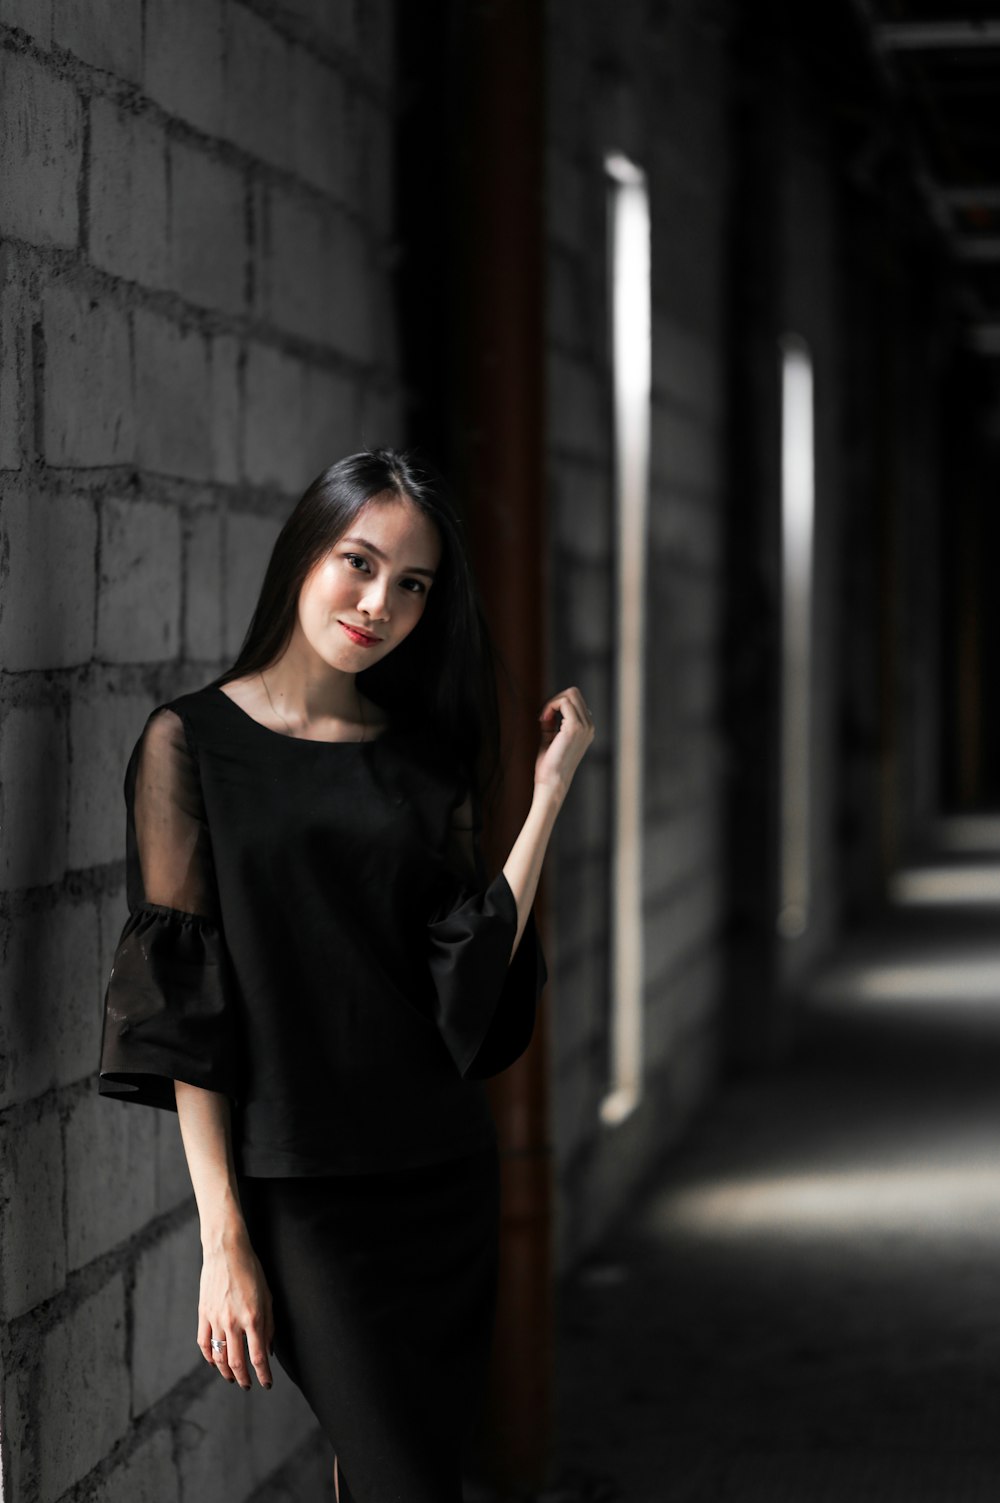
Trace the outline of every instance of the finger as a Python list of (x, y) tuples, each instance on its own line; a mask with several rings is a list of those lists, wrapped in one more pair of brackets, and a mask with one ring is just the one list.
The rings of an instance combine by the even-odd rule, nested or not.
[[(583, 728), (588, 728), (579, 691), (567, 690), (556, 699), (564, 717), (571, 718)], [(577, 698), (573, 697), (575, 692)]]
[(238, 1325), (234, 1325), (226, 1332), (227, 1346), (227, 1357), (229, 1366), (236, 1380), (241, 1388), (248, 1390), (251, 1386), (244, 1346), (243, 1331)]
[(566, 692), (572, 697), (572, 702), (577, 709), (583, 725), (589, 730), (593, 730), (595, 725), (594, 718), (580, 690), (575, 687)]
[(585, 721), (591, 721), (592, 717), (581, 690), (577, 686), (573, 686), (566, 691), (566, 693)]
[(217, 1338), (223, 1342), (221, 1350), (212, 1349), (212, 1359), (220, 1374), (229, 1382), (235, 1381), (228, 1363), (228, 1347), (225, 1332), (219, 1324), (213, 1332), (214, 1336), (217, 1332)]
[(212, 1331), (211, 1324), (206, 1315), (199, 1314), (199, 1319), (197, 1337), (197, 1344), (207, 1362), (214, 1366), (216, 1361), (211, 1347), (211, 1339)]
[(263, 1323), (255, 1319), (247, 1327), (246, 1334), (250, 1362), (262, 1387), (269, 1389), (272, 1385), (272, 1378), (263, 1331)]
[[(567, 710), (570, 706), (566, 691), (554, 696), (547, 701), (539, 717), (544, 721), (558, 721), (559, 717), (565, 719), (567, 715)], [(553, 728), (558, 729), (558, 724)]]

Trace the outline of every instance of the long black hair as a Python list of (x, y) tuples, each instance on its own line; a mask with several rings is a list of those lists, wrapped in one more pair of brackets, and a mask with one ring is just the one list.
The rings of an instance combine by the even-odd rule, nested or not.
[(348, 530), (360, 510), (374, 498), (406, 499), (433, 522), (441, 541), (441, 560), (420, 621), (395, 649), (356, 677), (359, 688), (388, 712), (391, 720), (420, 725), (454, 760), (477, 798), (496, 793), (500, 775), (498, 706), (495, 655), (467, 553), (462, 524), (442, 475), (413, 451), (376, 446), (348, 455), (321, 472), (307, 487), (276, 538), (246, 635), (233, 665), (212, 682), (216, 685), (265, 669), (283, 654), (295, 626), (300, 590), (310, 570)]

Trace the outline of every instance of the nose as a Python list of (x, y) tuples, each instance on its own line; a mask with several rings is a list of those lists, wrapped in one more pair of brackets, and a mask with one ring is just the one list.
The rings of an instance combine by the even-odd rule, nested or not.
[(389, 617), (388, 594), (388, 582), (383, 578), (373, 577), (368, 583), (358, 603), (359, 609), (372, 620), (387, 621)]

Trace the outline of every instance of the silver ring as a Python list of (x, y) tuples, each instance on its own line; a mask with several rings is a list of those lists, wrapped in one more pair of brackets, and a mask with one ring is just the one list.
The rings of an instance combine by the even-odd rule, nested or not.
[(212, 1337), (211, 1340), (211, 1347), (214, 1352), (218, 1353), (224, 1351), (226, 1346), (225, 1340)]

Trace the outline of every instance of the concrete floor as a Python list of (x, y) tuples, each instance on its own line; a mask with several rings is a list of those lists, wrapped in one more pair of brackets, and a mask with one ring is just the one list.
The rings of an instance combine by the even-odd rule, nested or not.
[(852, 937), (803, 998), (801, 1033), (790, 1066), (727, 1090), (668, 1164), (633, 1216), (560, 1294), (557, 1433), (546, 1503), (996, 1503), (1000, 1498), (1000, 844), (989, 824), (952, 821), (938, 829), (936, 852), (898, 874), (895, 906), (878, 928)]

